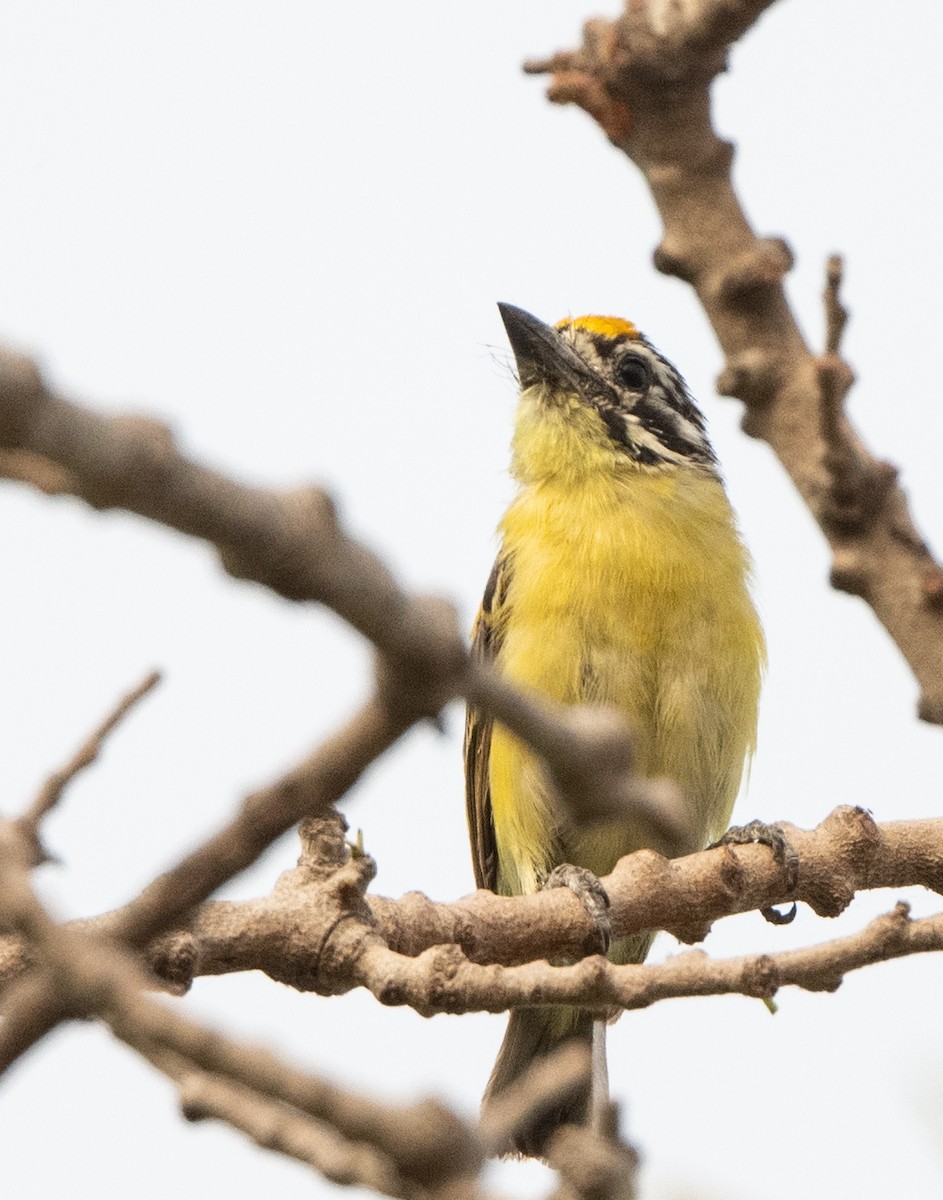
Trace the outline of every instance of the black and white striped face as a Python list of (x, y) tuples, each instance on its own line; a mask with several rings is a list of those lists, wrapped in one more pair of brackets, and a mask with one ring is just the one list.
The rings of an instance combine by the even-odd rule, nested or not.
[(717, 462), (707, 435), (704, 417), (691, 398), (682, 375), (644, 337), (633, 324), (618, 318), (586, 316), (564, 320), (557, 325), (557, 333), (586, 365), (587, 374), (580, 382), (579, 395), (599, 412), (610, 438), (641, 465), (697, 463), (713, 468)]
[(716, 471), (716, 458), (707, 436), (703, 415), (694, 403), (680, 374), (644, 337), (632, 323), (619, 318), (592, 315), (564, 319), (554, 329), (523, 310), (502, 303), (500, 309), (516, 360), (522, 389), (537, 387), (550, 397), (562, 393), (574, 397), (599, 414), (608, 438), (642, 468), (697, 464)]

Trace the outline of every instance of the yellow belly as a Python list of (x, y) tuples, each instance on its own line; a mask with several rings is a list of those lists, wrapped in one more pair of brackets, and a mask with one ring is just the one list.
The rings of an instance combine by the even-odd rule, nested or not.
[[(725, 829), (747, 759), (754, 747), (759, 686), (764, 660), (763, 636), (746, 587), (749, 565), (720, 482), (703, 472), (675, 472), (589, 480), (578, 488), (545, 482), (523, 490), (502, 522), (504, 552), (510, 554), (511, 584), (500, 619), (503, 636), (498, 666), (509, 678), (558, 700), (612, 705), (623, 712), (633, 730), (640, 773), (674, 779), (685, 794), (701, 846)], [(569, 824), (548, 792), (538, 762), (514, 737), (495, 727), (490, 752), (491, 799), (498, 854), (498, 889), (506, 894), (535, 891), (548, 871), (562, 861), (574, 862), (602, 875), (621, 857), (643, 845), (641, 832), (625, 824), (587, 829)]]

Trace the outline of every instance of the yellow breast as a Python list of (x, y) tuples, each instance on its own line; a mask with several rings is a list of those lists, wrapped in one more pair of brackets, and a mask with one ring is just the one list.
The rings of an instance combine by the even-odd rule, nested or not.
[[(685, 794), (703, 844), (725, 827), (755, 735), (757, 704), (764, 657), (763, 637), (747, 588), (749, 564), (720, 481), (706, 470), (615, 473), (600, 471), (526, 484), (502, 521), (503, 551), (510, 556), (511, 583), (501, 619), (503, 637), (499, 661), (501, 671), (523, 685), (565, 702), (589, 701), (614, 705), (625, 714), (635, 734), (641, 772), (674, 778)], [(603, 875), (623, 853), (639, 848), (638, 832), (627, 828), (586, 833), (566, 826), (549, 795), (536, 760), (511, 736), (496, 728), (491, 747), (490, 779), (501, 891), (532, 891), (560, 854)]]

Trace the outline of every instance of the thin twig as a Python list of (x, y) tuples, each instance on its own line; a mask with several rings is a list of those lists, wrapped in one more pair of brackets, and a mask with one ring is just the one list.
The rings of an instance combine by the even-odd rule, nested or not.
[(288, 774), (267, 787), (248, 796), (230, 822), (164, 874), (156, 879), (115, 918), (111, 935), (132, 946), (143, 947), (155, 936), (173, 927), (222, 884), (253, 863), (265, 848), (305, 817), (319, 815), (353, 785), (362, 772), (400, 736), (412, 721), (409, 715), (397, 719), (378, 695), (365, 704), (345, 725)]
[(848, 313), (841, 300), (841, 287), (843, 280), (843, 261), (840, 255), (835, 254), (828, 258), (826, 266), (826, 285), (823, 296), (826, 318), (825, 354), (839, 355), (841, 340), (848, 318)]
[(67, 763), (48, 777), (29, 806), (16, 820), (21, 831), (36, 848), (40, 847), (39, 831), (42, 820), (59, 802), (65, 790), (78, 774), (96, 761), (108, 736), (141, 700), (157, 686), (161, 679), (160, 671), (151, 672), (116, 704), (108, 715), (86, 740)]
[[(840, 353), (841, 338), (849, 315), (840, 298), (844, 264), (840, 256), (832, 254), (826, 264), (826, 283), (823, 295), (826, 330), (825, 351), (816, 361), (820, 392), (820, 431), (824, 446), (823, 461), (828, 473), (828, 499), (823, 505), (822, 520), (845, 533), (853, 533), (871, 523), (897, 477), (896, 469), (889, 464), (862, 455), (845, 416), (845, 401), (854, 381), (854, 373)], [(856, 561), (837, 550), (832, 571), (844, 572), (846, 584), (852, 584)]]

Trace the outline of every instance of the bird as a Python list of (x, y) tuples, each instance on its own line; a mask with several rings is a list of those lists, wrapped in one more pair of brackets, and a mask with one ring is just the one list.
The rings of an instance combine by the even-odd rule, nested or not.
[[(758, 704), (766, 657), (764, 634), (751, 596), (752, 565), (736, 522), (702, 415), (679, 372), (629, 320), (599, 315), (568, 317), (551, 327), (519, 307), (499, 303), (521, 386), (512, 441), (511, 472), (518, 488), (499, 525), (500, 547), (472, 628), (472, 655), (518, 686), (556, 702), (615, 708), (631, 730), (635, 768), (641, 776), (673, 780), (683, 796), (692, 840), (673, 854), (701, 849), (725, 831), (744, 773), (755, 750)], [(588, 825), (563, 808), (534, 752), (479, 708), (468, 707), (465, 734), (466, 805), (476, 885), (502, 895), (530, 894), (556, 883), (561, 869), (592, 880), (609, 873), (621, 857), (651, 844), (651, 833), (629, 818)], [(538, 1060), (572, 1038), (593, 1044), (594, 1013), (576, 1008), (514, 1007), (482, 1104), (483, 1115)], [(517, 1130), (510, 1153), (540, 1158), (557, 1126), (588, 1121), (590, 1085)], [(641, 962), (654, 934), (643, 933), (614, 941), (607, 953), (615, 963)]]

